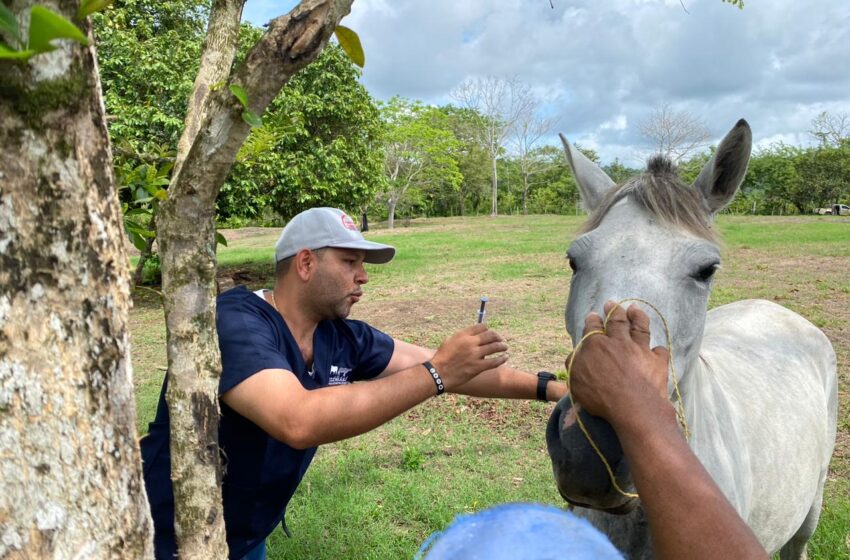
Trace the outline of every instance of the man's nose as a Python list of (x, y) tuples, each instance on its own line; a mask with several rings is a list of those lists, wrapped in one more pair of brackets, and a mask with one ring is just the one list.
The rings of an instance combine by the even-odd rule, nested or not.
[(361, 285), (368, 283), (368, 274), (362, 264), (360, 267), (355, 277), (355, 282)]

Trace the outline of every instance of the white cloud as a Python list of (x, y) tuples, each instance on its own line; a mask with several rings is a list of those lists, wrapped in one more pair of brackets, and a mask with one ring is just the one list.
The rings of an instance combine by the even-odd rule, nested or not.
[[(684, 0), (687, 14), (678, 0), (554, 0), (554, 11), (547, 0), (356, 0), (345, 24), (359, 32), (367, 56), (363, 83), (379, 99), (398, 94), (432, 103), (448, 103), (450, 91), (468, 76), (487, 75), (515, 76), (532, 86), (546, 102), (546, 113), (558, 119), (550, 142), (557, 144), (556, 131), (564, 131), (571, 139), (598, 150), (604, 162), (616, 158), (637, 166), (646, 147), (636, 126), (658, 103), (669, 103), (705, 119), (718, 140), (742, 116), (750, 122), (758, 146), (779, 139), (792, 143), (809, 143), (808, 127), (819, 111), (850, 111), (850, 3), (846, 0), (775, 0), (771, 2), (747, 2), (744, 11), (717, 0)], [(247, 1), (245, 18), (260, 24), (288, 9), (295, 2)]]

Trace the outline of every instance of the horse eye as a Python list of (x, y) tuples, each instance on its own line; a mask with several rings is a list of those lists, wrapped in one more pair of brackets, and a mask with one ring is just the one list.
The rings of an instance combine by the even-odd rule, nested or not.
[(706, 282), (710, 280), (713, 276), (719, 267), (719, 263), (713, 263), (699, 269), (692, 277), (701, 282)]

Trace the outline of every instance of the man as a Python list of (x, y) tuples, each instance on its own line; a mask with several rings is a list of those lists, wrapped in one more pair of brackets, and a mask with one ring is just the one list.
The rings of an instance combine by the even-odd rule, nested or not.
[[(219, 389), (222, 417), (218, 436), (225, 463), (222, 489), (225, 523), (231, 558), (265, 559), (265, 538), (283, 521), (286, 507), (308, 467), (318, 445), (351, 437), (378, 427), (412, 407), (446, 391), (484, 397), (558, 400), (567, 393), (565, 384), (553, 382), (551, 374), (534, 375), (507, 367), (506, 345), (500, 336), (482, 324), (466, 328), (448, 338), (436, 352), (395, 339), (364, 323), (346, 319), (368, 280), (363, 263), (382, 264), (393, 259), (395, 248), (365, 240), (351, 219), (342, 210), (317, 207), (299, 214), (286, 225), (276, 245), (276, 281), (273, 291), (250, 292), (242, 286), (224, 293), (217, 301), (217, 324), (223, 369)], [(154, 519), (157, 559), (173, 558), (176, 551), (168, 440), (168, 419), (164, 385), (151, 434), (142, 441), (145, 480)]]

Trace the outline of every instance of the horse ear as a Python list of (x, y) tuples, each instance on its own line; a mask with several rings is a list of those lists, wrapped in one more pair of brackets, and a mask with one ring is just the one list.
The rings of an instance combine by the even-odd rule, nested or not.
[(711, 215), (716, 214), (732, 200), (745, 177), (752, 148), (752, 135), (750, 127), (745, 120), (741, 119), (723, 139), (714, 154), (701, 171), (694, 184), (701, 194)]
[(593, 211), (599, 204), (603, 196), (607, 191), (616, 186), (615, 182), (600, 168), (577, 149), (569, 143), (565, 135), (559, 134), (560, 138), (563, 144), (567, 160), (570, 166), (579, 188), (584, 208), (588, 211)]

